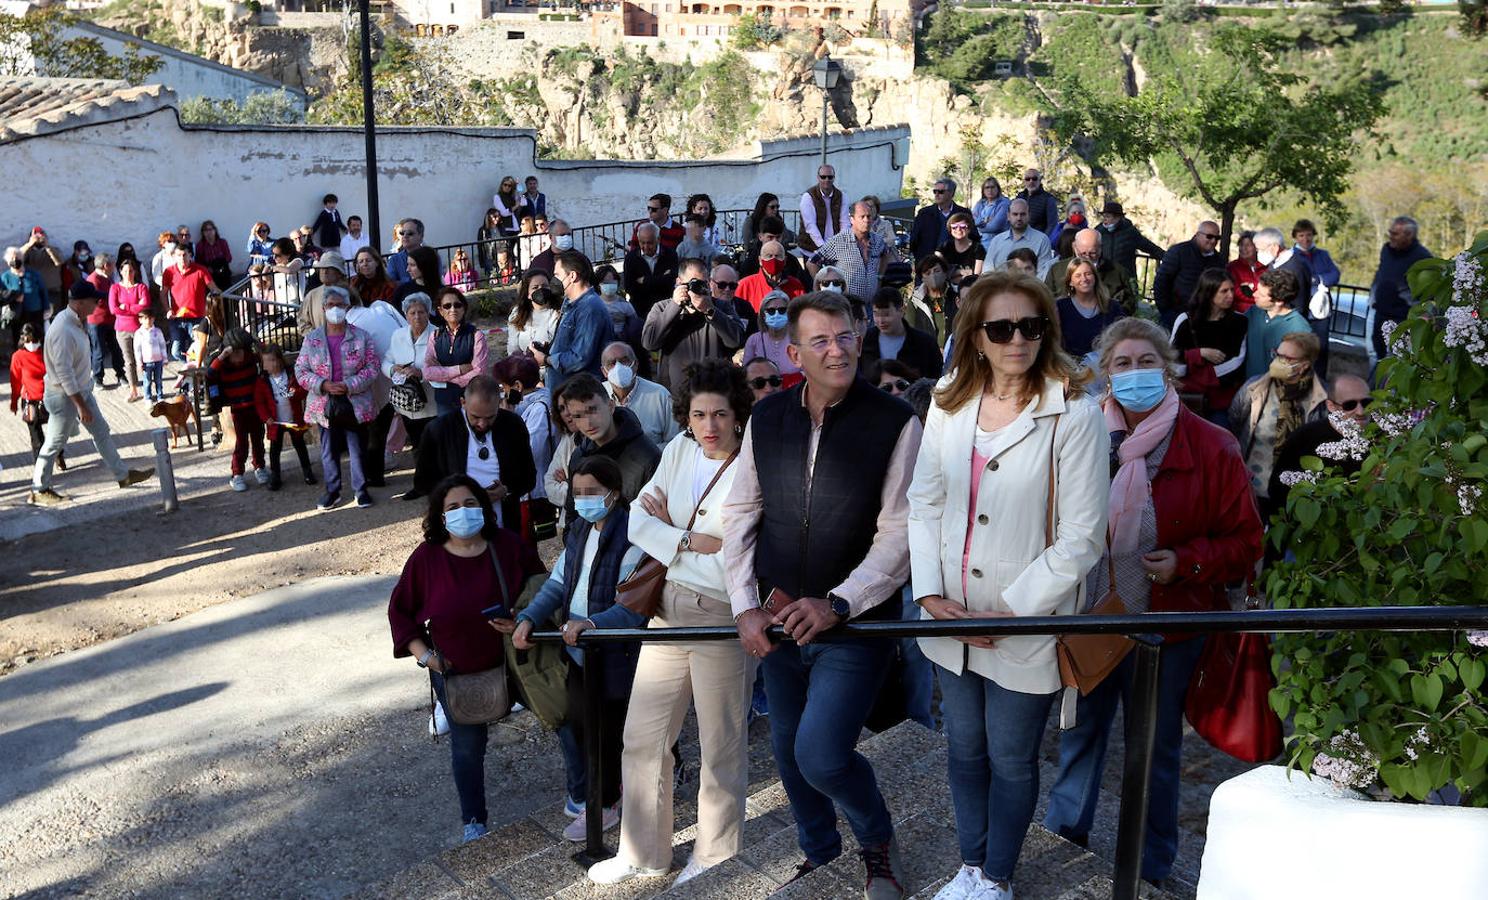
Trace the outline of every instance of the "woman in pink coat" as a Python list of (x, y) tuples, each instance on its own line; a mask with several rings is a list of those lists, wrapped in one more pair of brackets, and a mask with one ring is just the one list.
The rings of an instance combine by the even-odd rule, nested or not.
[(350, 300), (348, 291), (334, 286), (325, 292), (323, 303), (326, 325), (306, 335), (295, 365), (296, 379), (307, 392), (305, 419), (320, 427), (320, 443), (325, 489), (317, 508), (329, 509), (339, 504), (341, 483), (340, 455), (343, 450), (349, 455), (352, 486), (358, 507), (367, 508), (373, 504), (362, 466), (362, 454), (367, 438), (367, 424), (377, 416), (373, 388), (380, 374), (380, 362), (372, 335), (346, 322)]

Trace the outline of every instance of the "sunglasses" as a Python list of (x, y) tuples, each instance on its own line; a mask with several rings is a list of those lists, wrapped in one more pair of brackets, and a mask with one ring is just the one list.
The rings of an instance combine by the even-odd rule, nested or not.
[(445, 303), (440, 305), (440, 309), (445, 310), (459, 310), (465, 308), (466, 304), (462, 303)]
[(715, 281), (714, 284), (719, 291), (727, 291), (736, 289), (738, 285), (738, 282), (728, 281)]
[(1026, 177), (1022, 180), (1026, 183), (1036, 183), (1042, 180), (1040, 177)]
[(1216, 233), (1202, 233), (1202, 232), (1197, 235), (1206, 240), (1216, 241), (1219, 239), (1219, 235)]
[(947, 191), (943, 189), (933, 189), (932, 194), (939, 195), (947, 193)]
[(1041, 341), (1049, 324), (1049, 320), (1041, 315), (1015, 320), (1005, 319), (981, 322), (980, 327), (992, 343), (1005, 344), (1011, 341), (1016, 330), (1028, 341)]
[(1356, 409), (1362, 408), (1366, 409), (1374, 402), (1372, 397), (1360, 399), (1344, 401), (1338, 404), (1341, 409), (1348, 412), (1352, 412)]
[(651, 212), (655, 212), (662, 211), (663, 208), (658, 206), (648, 206), (647, 209)]
[(752, 389), (757, 390), (763, 389), (767, 386), (778, 388), (783, 384), (782, 377), (773, 375), (771, 376), (758, 377), (748, 380), (748, 384)]
[(887, 383), (880, 384), (880, 389), (886, 392), (890, 392), (897, 391), (901, 393), (907, 390), (911, 385), (909, 381), (901, 378)]
[(846, 285), (845, 281), (832, 280), (828, 281), (824, 281), (820, 284), (822, 288), (835, 287), (845, 289)]
[(835, 181), (835, 175), (819, 175), (818, 178), (819, 180), (828, 181)]

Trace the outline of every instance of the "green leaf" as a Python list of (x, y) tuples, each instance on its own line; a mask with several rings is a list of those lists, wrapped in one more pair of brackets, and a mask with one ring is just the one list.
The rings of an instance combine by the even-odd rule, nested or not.
[(1322, 510), (1317, 502), (1307, 497), (1299, 497), (1295, 502), (1295, 510), (1298, 521), (1304, 529), (1310, 530), (1316, 523)]
[(1479, 659), (1468, 659), (1458, 664), (1458, 674), (1466, 690), (1470, 693), (1476, 693), (1483, 683), (1488, 672), (1488, 665)]
[(1416, 704), (1429, 712), (1435, 711), (1438, 707), (1442, 698), (1444, 686), (1441, 677), (1433, 673), (1429, 675), (1415, 675), (1410, 679), (1412, 696)]
[(1433, 552), (1425, 560), (1423, 566), (1424, 573), (1428, 576), (1433, 575), (1441, 566), (1445, 558), (1441, 552)]

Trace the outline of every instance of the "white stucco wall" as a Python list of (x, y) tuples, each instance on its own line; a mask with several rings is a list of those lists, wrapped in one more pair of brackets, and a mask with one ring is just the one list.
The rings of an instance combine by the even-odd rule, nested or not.
[[(31, 225), (44, 224), (59, 247), (86, 238), (97, 252), (130, 240), (142, 256), (152, 251), (159, 230), (212, 218), (232, 244), (237, 269), (250, 225), (259, 218), (269, 222), (276, 237), (313, 220), (325, 192), (338, 194), (343, 215), (366, 214), (362, 132), (353, 128), (217, 126), (183, 128), (170, 107), (133, 118), (0, 145), (0, 170), (28, 174), (12, 181), (0, 211), (0, 243), (20, 244)], [(693, 192), (709, 192), (720, 208), (751, 208), (759, 192), (772, 191), (793, 207), (800, 192), (813, 184), (819, 149), (815, 138), (760, 143), (755, 157), (683, 162), (534, 160), (534, 132), (515, 129), (398, 129), (379, 131), (380, 201), (384, 242), (398, 216), (415, 216), (426, 224), (426, 242), (437, 245), (471, 240), (502, 176), (537, 174), (555, 212), (577, 226), (643, 218), (647, 196), (662, 191), (680, 199)], [(907, 125), (831, 135), (831, 158), (846, 193), (898, 197), (910, 139)], [(97, 179), (99, 172), (129, 172), (133, 177)]]

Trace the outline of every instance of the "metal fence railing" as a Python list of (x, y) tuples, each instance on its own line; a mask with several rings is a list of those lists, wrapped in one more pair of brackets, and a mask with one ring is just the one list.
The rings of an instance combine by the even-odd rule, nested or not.
[[(1135, 682), (1129, 712), (1132, 722), (1126, 746), (1118, 819), (1113, 898), (1137, 900), (1146, 823), (1156, 725), (1161, 642), (1154, 636), (1163, 633), (1283, 633), (1349, 631), (1456, 631), (1488, 628), (1488, 607), (1423, 606), (1417, 607), (1331, 608), (1188, 613), (1165, 612), (1115, 616), (1040, 616), (986, 619), (898, 621), (847, 623), (818, 636), (816, 640), (849, 641), (867, 638), (896, 638), (1076, 634), (1127, 634), (1136, 640)], [(587, 656), (583, 674), (583, 718), (588, 770), (585, 849), (575, 857), (586, 864), (614, 855), (603, 841), (600, 767), (602, 682), (600, 659), (606, 645), (629, 642), (701, 642), (739, 639), (734, 627), (587, 629), (578, 639)], [(560, 631), (535, 632), (533, 639), (552, 642), (562, 640)], [(769, 630), (775, 641), (790, 640), (779, 625)]]

